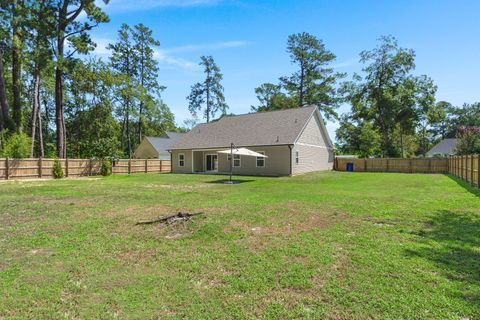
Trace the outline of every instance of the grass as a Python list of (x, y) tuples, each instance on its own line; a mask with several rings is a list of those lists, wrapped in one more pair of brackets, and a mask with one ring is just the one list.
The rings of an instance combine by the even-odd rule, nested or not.
[[(323, 172), (291, 178), (239, 178), (245, 182), (234, 186), (215, 183), (219, 176), (159, 174), (116, 175), (108, 178), (0, 182), (0, 319), (127, 319), (242, 319), (246, 318), (363, 319), (480, 319), (480, 193), (460, 180), (444, 175)], [(178, 212), (205, 212), (191, 221), (167, 226), (156, 224), (136, 226), (136, 222)]]

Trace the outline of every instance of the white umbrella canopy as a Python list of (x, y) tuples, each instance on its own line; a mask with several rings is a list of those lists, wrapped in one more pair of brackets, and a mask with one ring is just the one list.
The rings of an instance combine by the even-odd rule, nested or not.
[(230, 149), (219, 151), (216, 152), (218, 153), (231, 154), (236, 155), (240, 155), (256, 157), (267, 158), (267, 156), (248, 149), (246, 148), (233, 148), (232, 150)]

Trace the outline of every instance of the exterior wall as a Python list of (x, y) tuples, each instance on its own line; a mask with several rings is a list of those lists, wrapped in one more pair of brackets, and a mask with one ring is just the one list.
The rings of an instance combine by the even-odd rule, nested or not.
[[(333, 169), (334, 157), (333, 149), (327, 148), (327, 137), (324, 136), (317, 113), (312, 117), (309, 121), (297, 142), (292, 149), (292, 161), (293, 175), (298, 174), (315, 171), (328, 170)], [(296, 163), (296, 152), (299, 152), (299, 164)]]
[[(300, 145), (296, 144), (292, 149), (292, 166), (294, 175), (314, 171), (331, 170), (333, 169), (334, 157), (333, 150), (315, 146), (310, 146)], [(299, 154), (299, 162), (297, 165), (295, 157), (297, 151)]]
[[(249, 149), (256, 152), (263, 151), (268, 158), (265, 158), (265, 167), (256, 167), (256, 157), (245, 156), (241, 156), (241, 167), (233, 167), (233, 173), (241, 175), (254, 175), (277, 176), (283, 176), (290, 175), (290, 151), (289, 146), (283, 146), (247, 147)], [(230, 162), (227, 154), (218, 154), (219, 172), (228, 173), (230, 172)]]
[[(174, 150), (176, 151), (172, 151), (172, 172), (177, 173), (192, 173), (192, 150)], [(182, 152), (185, 156), (185, 165), (182, 167), (179, 166), (179, 154), (181, 154)]]
[[(268, 158), (265, 158), (265, 167), (256, 167), (256, 157), (241, 156), (241, 167), (233, 167), (233, 173), (240, 175), (254, 175), (277, 176), (283, 176), (290, 175), (290, 150), (289, 146), (268, 146), (264, 147), (248, 147), (248, 149), (255, 151), (263, 151)], [(219, 150), (205, 151), (193, 151), (193, 172), (192, 169), (192, 150), (176, 150), (172, 152), (172, 172), (180, 173), (203, 172), (205, 168), (205, 154), (217, 154), (218, 158), (218, 173), (230, 173), (230, 164), (227, 154), (216, 153)], [(178, 154), (185, 153), (185, 167), (178, 167)], [(225, 147), (220, 150), (225, 150)]]
[(194, 151), (194, 172), (203, 172), (205, 168), (204, 167), (204, 154), (206, 154), (202, 151)]
[[(149, 142), (144, 139), (142, 141), (135, 151), (133, 157), (137, 159), (146, 159), (159, 158), (159, 154), (158, 153)], [(169, 158), (167, 158), (163, 160), (168, 160), (171, 158), (167, 157)]]

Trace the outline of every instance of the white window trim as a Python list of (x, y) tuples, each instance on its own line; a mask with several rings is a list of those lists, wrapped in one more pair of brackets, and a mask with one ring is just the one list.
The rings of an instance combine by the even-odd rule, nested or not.
[[(235, 154), (233, 156), (233, 167), (237, 168), (241, 167), (241, 155)], [(235, 160), (238, 160), (239, 161), (239, 165), (237, 167), (235, 164)], [(230, 161), (230, 156), (232, 155), (228, 154), (227, 155), (227, 161)], [(236, 156), (238, 156), (238, 159), (235, 159)]]
[[(255, 159), (256, 167), (259, 168), (265, 168), (266, 166), (266, 158), (259, 158), (263, 160), (263, 166), (258, 166), (258, 161), (259, 157), (256, 157)], [(261, 153), (261, 154), (265, 155), (265, 151), (256, 151), (257, 153)]]
[[(179, 153), (178, 156), (178, 166), (181, 167), (185, 167), (185, 153)], [(183, 165), (181, 165), (181, 160), (182, 162), (183, 161)], [(183, 156), (183, 160), (181, 158), (181, 156)]]

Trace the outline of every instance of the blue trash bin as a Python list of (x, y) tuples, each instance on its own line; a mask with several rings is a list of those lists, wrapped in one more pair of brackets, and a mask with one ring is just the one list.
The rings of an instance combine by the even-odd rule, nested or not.
[(346, 171), (352, 172), (355, 170), (353, 170), (354, 168), (353, 163), (349, 162), (351, 163), (347, 163), (346, 166)]

